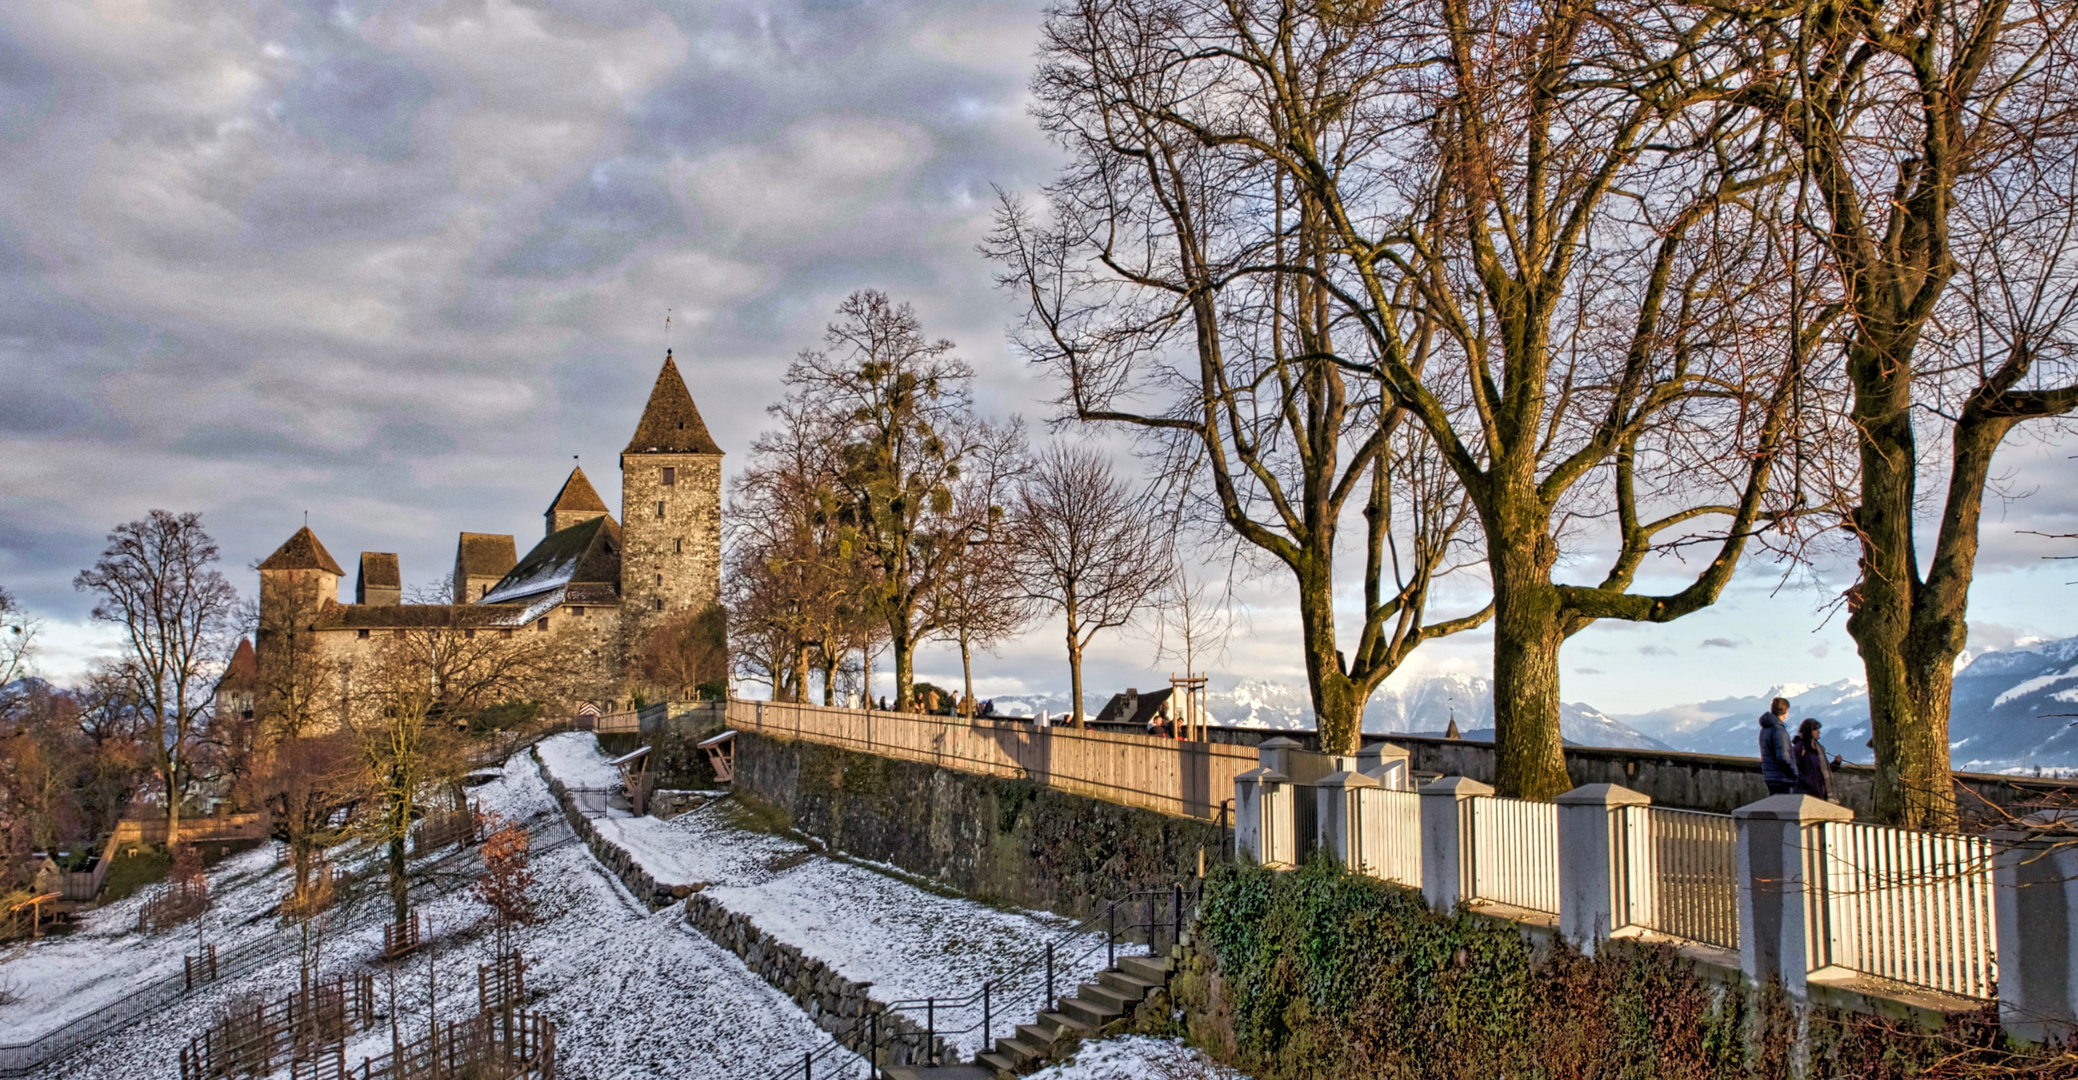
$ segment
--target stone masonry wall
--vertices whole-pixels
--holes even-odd
[[[639,646],[644,633],[659,622],[689,611],[703,611],[719,601],[721,486],[720,455],[641,453],[623,455],[622,558],[623,629],[631,650]],[[663,468],[675,469],[675,482],[669,486],[660,483]]]
[[[1217,825],[1067,794],[1026,781],[979,776],[917,762],[898,761],[821,745],[744,733],[736,739],[735,786],[787,812],[794,827],[848,854],[888,863],[977,897],[1079,917],[1090,915],[1104,900],[1141,889],[1191,881],[1198,875],[1201,851],[1206,866],[1218,861],[1228,832]]]

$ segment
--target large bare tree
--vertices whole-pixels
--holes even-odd
[[[1091,448],[1055,443],[1045,448],[1020,486],[1008,529],[1015,545],[1016,571],[1030,597],[1063,619],[1070,680],[1073,723],[1084,725],[1083,662],[1085,650],[1097,633],[1127,625],[1153,603],[1170,576],[1171,560],[1167,531],[1159,526],[1155,509],[1116,474],[1102,454]]]
[[[108,546],[94,565],[75,577],[75,588],[95,595],[94,618],[117,625],[123,637],[123,654],[108,670],[127,686],[129,705],[136,713],[164,793],[169,846],[178,841],[181,804],[191,772],[190,756],[212,713],[217,682],[235,641],[238,625],[238,595],[217,567],[219,549],[195,513],[178,514],[153,509],[146,518],[120,525],[108,535]]]
[[[1749,95],[1796,143],[1804,184],[1803,220],[1826,265],[1811,292],[1848,313],[1838,336],[1858,458],[1854,482],[1840,497],[1861,556],[1847,624],[1867,670],[1877,770],[1875,800],[1878,818],[1912,826],[1948,825],[1956,818],[1948,735],[1954,664],[1967,643],[1967,599],[1978,556],[1981,513],[1995,452],[2018,425],[2069,414],[2078,404],[2073,314],[2078,295],[2078,6],[2044,0],[1909,0],[1875,5],[1744,8],[1754,53],[1780,74]],[[1919,521],[1932,497],[1925,488],[1942,488],[1930,545]]]

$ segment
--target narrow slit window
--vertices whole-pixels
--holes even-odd
[[[357,637],[363,639],[370,638],[370,632],[366,629],[361,629],[357,631]]]
[[[655,575],[656,579],[656,585],[660,587],[663,583],[663,576],[659,573]]]
[[[664,607],[664,601],[661,597],[653,599],[653,604],[654,610],[662,611]]]
[[[665,502],[659,501],[656,506],[656,517],[662,520],[665,516]]]
[[[674,538],[674,553],[682,553],[682,538]]]
[[[549,627],[549,619],[545,617],[539,620],[537,624],[537,631],[546,632]]]

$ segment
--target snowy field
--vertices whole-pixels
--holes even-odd
[[[1066,997],[1104,965],[1102,933],[1060,942],[1068,923],[1049,914],[1009,911],[928,891],[869,866],[819,855],[795,841],[730,826],[725,801],[665,821],[610,809],[594,819],[603,837],[628,851],[659,883],[708,885],[707,896],[746,916],[767,933],[827,963],[850,980],[874,983],[873,996],[881,1002],[973,995],[984,980],[1003,980],[1008,966],[1040,952],[1049,940],[1057,943],[1056,993]],[[542,742],[543,762],[559,780],[577,786],[561,769],[594,777],[608,759],[591,734],[574,731]],[[1043,972],[1035,970],[1021,981],[1024,994],[998,993],[994,1000],[996,1022],[1029,1023],[1041,1006]],[[953,1040],[967,1058],[982,1048],[979,1029]]]
[[[826,1039],[794,1005],[727,953],[687,927],[676,908],[649,914],[576,842],[552,846],[544,836],[534,867],[542,922],[519,931],[518,944],[527,959],[530,1004],[558,1023],[559,1076],[603,1080],[759,1077],[773,1073]],[[493,951],[481,906],[459,890],[421,905],[431,929],[432,952],[385,967],[373,961],[381,946],[379,923],[327,941],[319,967],[327,975],[345,971],[374,971],[379,1012],[396,1011],[405,1039],[423,1033],[429,998],[445,1020],[476,1011],[476,969]],[[43,1074],[65,1080],[125,1076],[177,1077],[179,1049],[233,996],[279,997],[297,984],[300,962],[293,953],[244,977],[212,986],[55,1064]],[[501,779],[471,792],[485,806],[521,822],[556,814],[537,765],[524,754],[509,762]],[[262,910],[282,892],[281,870],[266,868],[268,856],[255,851],[248,867],[227,864],[217,901],[228,911]],[[102,934],[99,952],[73,953],[74,959],[126,965],[125,951],[153,952],[167,945]],[[348,1048],[353,1056],[380,1054],[390,1043],[386,1025]],[[0,978],[31,972],[16,960],[0,965]],[[65,945],[95,942],[89,934],[75,934]]]
[[[1054,1064],[1030,1074],[1029,1080],[1249,1080],[1245,1075],[1213,1061],[1201,1052],[1176,1040],[1137,1036],[1126,1036],[1105,1040],[1084,1042],[1071,1060]]]

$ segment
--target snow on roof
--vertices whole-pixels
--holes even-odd
[[[652,746],[644,746],[634,751],[611,760],[608,764],[615,767],[626,765],[651,752]]]
[[[729,729],[696,744],[696,748],[704,749],[734,738],[738,733],[735,729]]]

